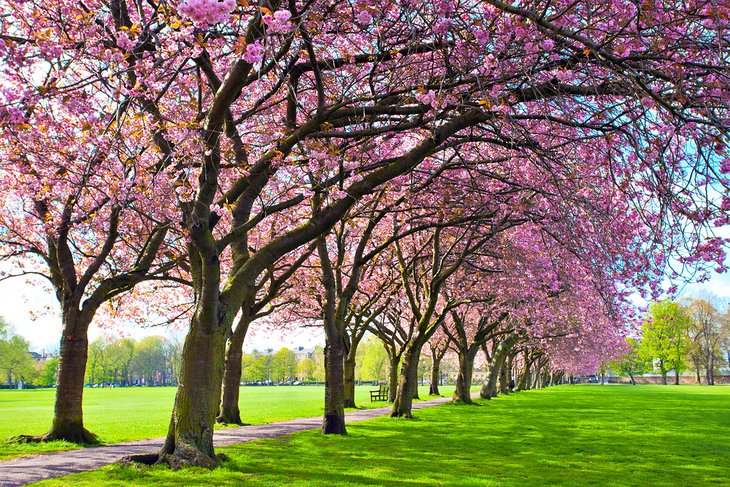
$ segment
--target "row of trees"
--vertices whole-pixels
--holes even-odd
[[[676,302],[668,300],[654,303],[649,308],[650,317],[643,325],[640,340],[628,339],[630,350],[614,366],[621,374],[629,376],[634,383],[634,376],[657,370],[661,375],[663,384],[667,384],[667,376],[670,371],[674,372],[675,384],[679,384],[680,376],[685,370],[694,370],[695,383],[715,384],[715,375],[720,367],[727,367],[730,360],[730,356],[723,355],[730,352],[730,309],[720,312],[717,298],[706,298],[700,299],[690,298]]]
[[[324,349],[318,344],[308,356],[300,357],[293,351],[287,348],[283,348],[275,352],[264,353],[256,350],[249,354],[245,352],[242,357],[242,363],[241,382],[272,382],[276,383],[295,380],[321,382],[325,382]],[[389,364],[387,351],[381,342],[374,337],[366,338],[357,348],[354,372],[354,381],[367,382],[385,381],[389,375],[388,368]],[[421,357],[424,362],[419,375],[423,377],[423,372],[430,369],[431,361],[429,357]]]
[[[216,466],[212,437],[214,420],[241,423],[238,407],[244,339],[251,322],[267,323],[273,333],[286,333],[295,322],[324,328],[325,433],[346,434],[344,407],[352,404],[357,350],[367,331],[382,341],[388,358],[394,417],[410,417],[421,354],[428,349],[436,365],[449,347],[458,355],[457,399],[468,403],[474,362],[481,349],[490,369],[481,395],[488,398],[513,381],[518,389],[554,382],[561,374],[589,372],[624,351],[625,324],[636,319],[629,297],[633,291],[656,297],[669,261],[697,269],[724,268],[724,241],[712,232],[729,221],[730,72],[726,55],[730,6],[710,0],[688,2],[439,0],[434,2],[351,0],[220,2],[29,0],[0,5],[0,179],[3,185],[0,219],[2,255],[15,266],[4,277],[38,275],[47,278],[60,306],[63,326],[54,424],[39,440],[94,441],[83,425],[83,386],[89,354],[88,327],[102,314],[111,322],[187,319],[177,393],[160,462]]]
[[[160,336],[150,336],[137,341],[131,338],[123,338],[111,341],[104,338],[99,338],[90,343],[88,360],[86,366],[86,382],[93,385],[114,385],[118,386],[141,385],[177,385],[179,375],[182,346],[175,340],[166,339]]]

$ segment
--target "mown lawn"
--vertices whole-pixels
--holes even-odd
[[[537,391],[529,391],[482,402],[480,406],[448,405],[418,411],[416,420],[379,419],[348,425],[349,437],[325,437],[315,432],[306,432],[279,439],[261,441],[219,449],[229,457],[218,470],[186,469],[175,472],[163,467],[132,468],[114,465],[97,471],[49,481],[38,485],[109,486],[145,485],[166,486],[188,485],[405,486],[526,486],[537,485],[584,486],[729,486],[730,478],[730,387],[656,386],[595,386],[563,386]]]
[[[114,443],[165,436],[167,430],[176,389],[172,387],[134,387],[130,388],[116,388],[84,389],[84,419],[87,429],[97,434],[103,443]],[[52,421],[55,390],[49,389],[30,390],[0,390],[0,460],[41,452],[79,448],[75,445],[64,442],[52,442],[45,444],[18,444],[4,442],[10,437],[23,434],[36,435],[47,431]],[[272,386],[268,387],[242,387],[240,397],[241,416],[244,422],[252,424],[261,424],[303,417],[311,417],[323,414],[324,386]],[[356,390],[356,402],[362,407],[381,407],[387,404],[382,402],[370,403],[368,391],[378,386],[358,386]],[[453,394],[453,386],[442,386],[442,394]],[[428,386],[419,389],[421,397],[427,400]]]

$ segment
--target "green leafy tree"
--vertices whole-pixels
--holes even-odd
[[[136,346],[136,352],[131,362],[130,366],[133,377],[146,385],[162,384],[166,369],[165,338],[158,336],[151,336],[143,339],[138,342]]]
[[[358,362],[360,365],[358,379],[365,381],[377,381],[386,379],[388,374],[388,355],[380,340],[371,337],[359,346],[358,353]]]
[[[675,370],[675,383],[679,385],[679,376],[685,367],[684,358],[687,352],[687,331],[690,321],[690,317],[686,309],[677,302],[667,300],[660,302],[656,302],[649,306],[650,317],[644,324],[642,330],[642,358],[654,360],[662,377],[662,383],[666,385],[668,371]]]
[[[317,345],[314,350],[313,357],[317,367],[316,368],[314,379],[318,382],[324,382],[325,378],[324,351],[323,347],[321,345]]]
[[[264,382],[270,380],[271,376],[271,356],[263,354],[255,349],[251,354],[243,354],[242,361],[242,381],[247,382]]]
[[[650,362],[645,358],[641,352],[641,343],[632,338],[627,338],[626,341],[629,348],[627,352],[612,364],[612,369],[622,376],[629,377],[632,384],[636,385],[635,376],[643,374],[650,370],[651,366]]]
[[[58,357],[54,357],[39,363],[37,368],[38,372],[36,377],[35,384],[40,386],[47,387],[53,386],[57,383],[58,365]]]
[[[299,365],[299,376],[303,379],[301,380],[311,381],[315,379],[317,368],[317,364],[313,359],[309,358],[304,358]]]
[[[88,353],[88,358],[86,366],[86,382],[93,385],[107,382],[109,365],[108,354],[108,342],[102,338],[98,338],[89,344]]]
[[[130,366],[135,353],[136,341],[130,338],[120,338],[108,345],[107,355],[110,369],[111,379],[113,383],[125,386],[129,385],[130,375]]]
[[[24,339],[14,333],[11,326],[6,322],[4,318],[0,317],[0,377],[5,378],[8,384],[15,385],[21,380],[27,382],[32,381],[36,375],[35,365],[29,350],[29,343]]]
[[[296,376],[298,368],[298,363],[295,352],[285,347],[277,351],[272,358],[271,370],[273,380],[280,382],[294,379]]]

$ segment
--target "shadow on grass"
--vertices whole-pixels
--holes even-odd
[[[487,401],[477,400],[482,407],[452,404],[416,411],[416,420],[382,418],[348,425],[348,437],[324,436],[311,431],[280,439],[264,440],[220,449],[230,457],[218,470],[186,469],[177,473],[158,467],[137,470],[116,466],[62,480],[61,485],[281,485],[314,486],[347,485],[423,486],[442,485],[476,486],[571,485],[623,485],[672,486],[728,485],[730,448],[723,433],[730,430],[730,389],[708,394],[647,388],[595,387],[562,387],[538,391],[528,391]]]

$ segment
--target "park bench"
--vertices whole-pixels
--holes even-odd
[[[370,392],[371,402],[376,401],[388,401],[388,397],[389,389],[387,384],[380,384],[378,390],[371,390]]]

